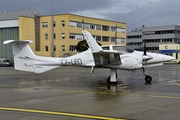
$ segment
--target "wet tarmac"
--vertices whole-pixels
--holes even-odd
[[[109,75],[109,69],[95,69],[94,73],[90,75],[90,68],[70,67],[62,67],[45,73],[39,74],[32,73],[14,70],[12,67],[0,67],[0,120],[92,120],[127,120],[131,119],[136,120],[179,120],[180,116],[179,112],[180,106],[180,64],[165,64],[167,65],[156,67],[148,68],[148,73],[152,76],[153,80],[151,84],[145,84],[144,76],[141,70],[135,72],[135,73],[126,71],[118,70],[118,84],[114,84],[110,85],[106,83],[106,79]]]

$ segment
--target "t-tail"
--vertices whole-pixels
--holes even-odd
[[[14,65],[15,69],[25,71],[33,72],[37,73],[41,73],[47,71],[61,66],[61,65],[58,58],[46,57],[39,56],[35,55],[29,45],[30,44],[33,42],[29,40],[20,41],[10,40],[6,40],[8,41],[4,41],[3,45],[4,44],[12,43],[12,47],[14,58]]]

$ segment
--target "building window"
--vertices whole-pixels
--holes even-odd
[[[116,37],[111,37],[111,42],[116,42]]]
[[[96,26],[92,24],[90,24],[90,29],[96,29]]]
[[[72,45],[69,46],[69,51],[76,51],[76,46]]]
[[[111,31],[114,32],[116,32],[116,27],[111,27]]]
[[[65,51],[65,45],[60,46],[62,47],[62,51]]]
[[[63,33],[61,35],[63,40],[64,38],[65,40],[65,33]]]
[[[69,27],[76,27],[76,22],[70,21],[69,23]]]
[[[125,28],[117,28],[117,32],[124,33],[125,33],[126,29],[125,31]]]
[[[83,26],[83,24],[78,22],[77,21],[77,26],[78,28],[82,28]]]
[[[117,38],[117,42],[125,43],[125,39],[123,38]]]
[[[101,36],[96,36],[96,40],[99,41],[101,41]]]
[[[72,32],[69,36],[69,39],[79,40],[83,40],[83,35],[81,34],[73,34]]]
[[[75,39],[75,35],[74,34],[70,34],[69,37],[69,39]]]
[[[84,28],[90,29],[88,28],[90,28],[90,24],[84,23]]]
[[[61,21],[62,27],[65,27],[65,21],[63,20]]]
[[[178,59],[178,53],[176,53],[176,59]]]
[[[111,27],[103,25],[102,28],[103,31],[109,31],[109,28]]]
[[[54,39],[56,39],[56,34],[54,32]]]
[[[111,31],[114,32],[126,33],[124,32],[126,31],[125,28],[112,27],[111,26]]]
[[[45,51],[48,51],[48,46],[45,46]]]
[[[48,22],[42,22],[42,27],[44,28],[48,28]]]
[[[101,25],[96,25],[96,30],[101,30]]]
[[[56,27],[56,22],[54,20],[53,26]]]
[[[103,36],[103,40],[101,41],[106,42],[110,41],[109,40],[109,37],[107,36]]]
[[[111,42],[115,42],[124,43],[126,41],[124,40],[126,39],[122,38],[111,37]],[[134,43],[133,42],[133,44],[134,44]]]
[[[54,46],[54,51],[56,51],[56,46]]]
[[[48,34],[45,34],[45,40],[48,40]]]
[[[101,41],[101,36],[93,36],[93,38],[97,41]]]
[[[83,40],[84,36],[80,34],[76,34],[75,37],[76,40]]]

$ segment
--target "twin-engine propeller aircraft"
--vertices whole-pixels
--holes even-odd
[[[12,43],[12,47],[14,58],[15,65],[15,69],[25,71],[40,73],[56,68],[62,66],[68,66],[72,65],[77,66],[92,67],[90,73],[93,73],[94,69],[97,68],[109,68],[110,70],[110,74],[107,80],[108,83],[116,83],[117,81],[117,69],[134,71],[139,69],[143,69],[143,72],[145,76],[145,81],[149,84],[152,80],[151,76],[147,75],[145,69],[146,67],[163,65],[163,62],[171,61],[172,60],[176,60],[173,57],[161,54],[155,53],[146,53],[146,50],[143,52],[132,50],[120,45],[115,45],[99,46],[96,41],[88,31],[84,30],[82,31],[87,42],[89,47],[89,49],[85,51],[72,56],[66,58],[52,57],[47,57],[39,56],[35,55],[29,45],[33,42],[29,40],[20,41],[12,40],[10,40],[4,41],[4,44]]]

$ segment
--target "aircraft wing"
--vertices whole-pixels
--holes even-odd
[[[120,56],[118,51],[114,50],[104,50],[101,48],[102,47],[98,45],[96,41],[88,31],[84,30],[82,31],[85,38],[89,47],[91,50],[94,58],[95,66],[98,67],[102,67],[108,65],[117,65],[121,64],[121,61]]]

